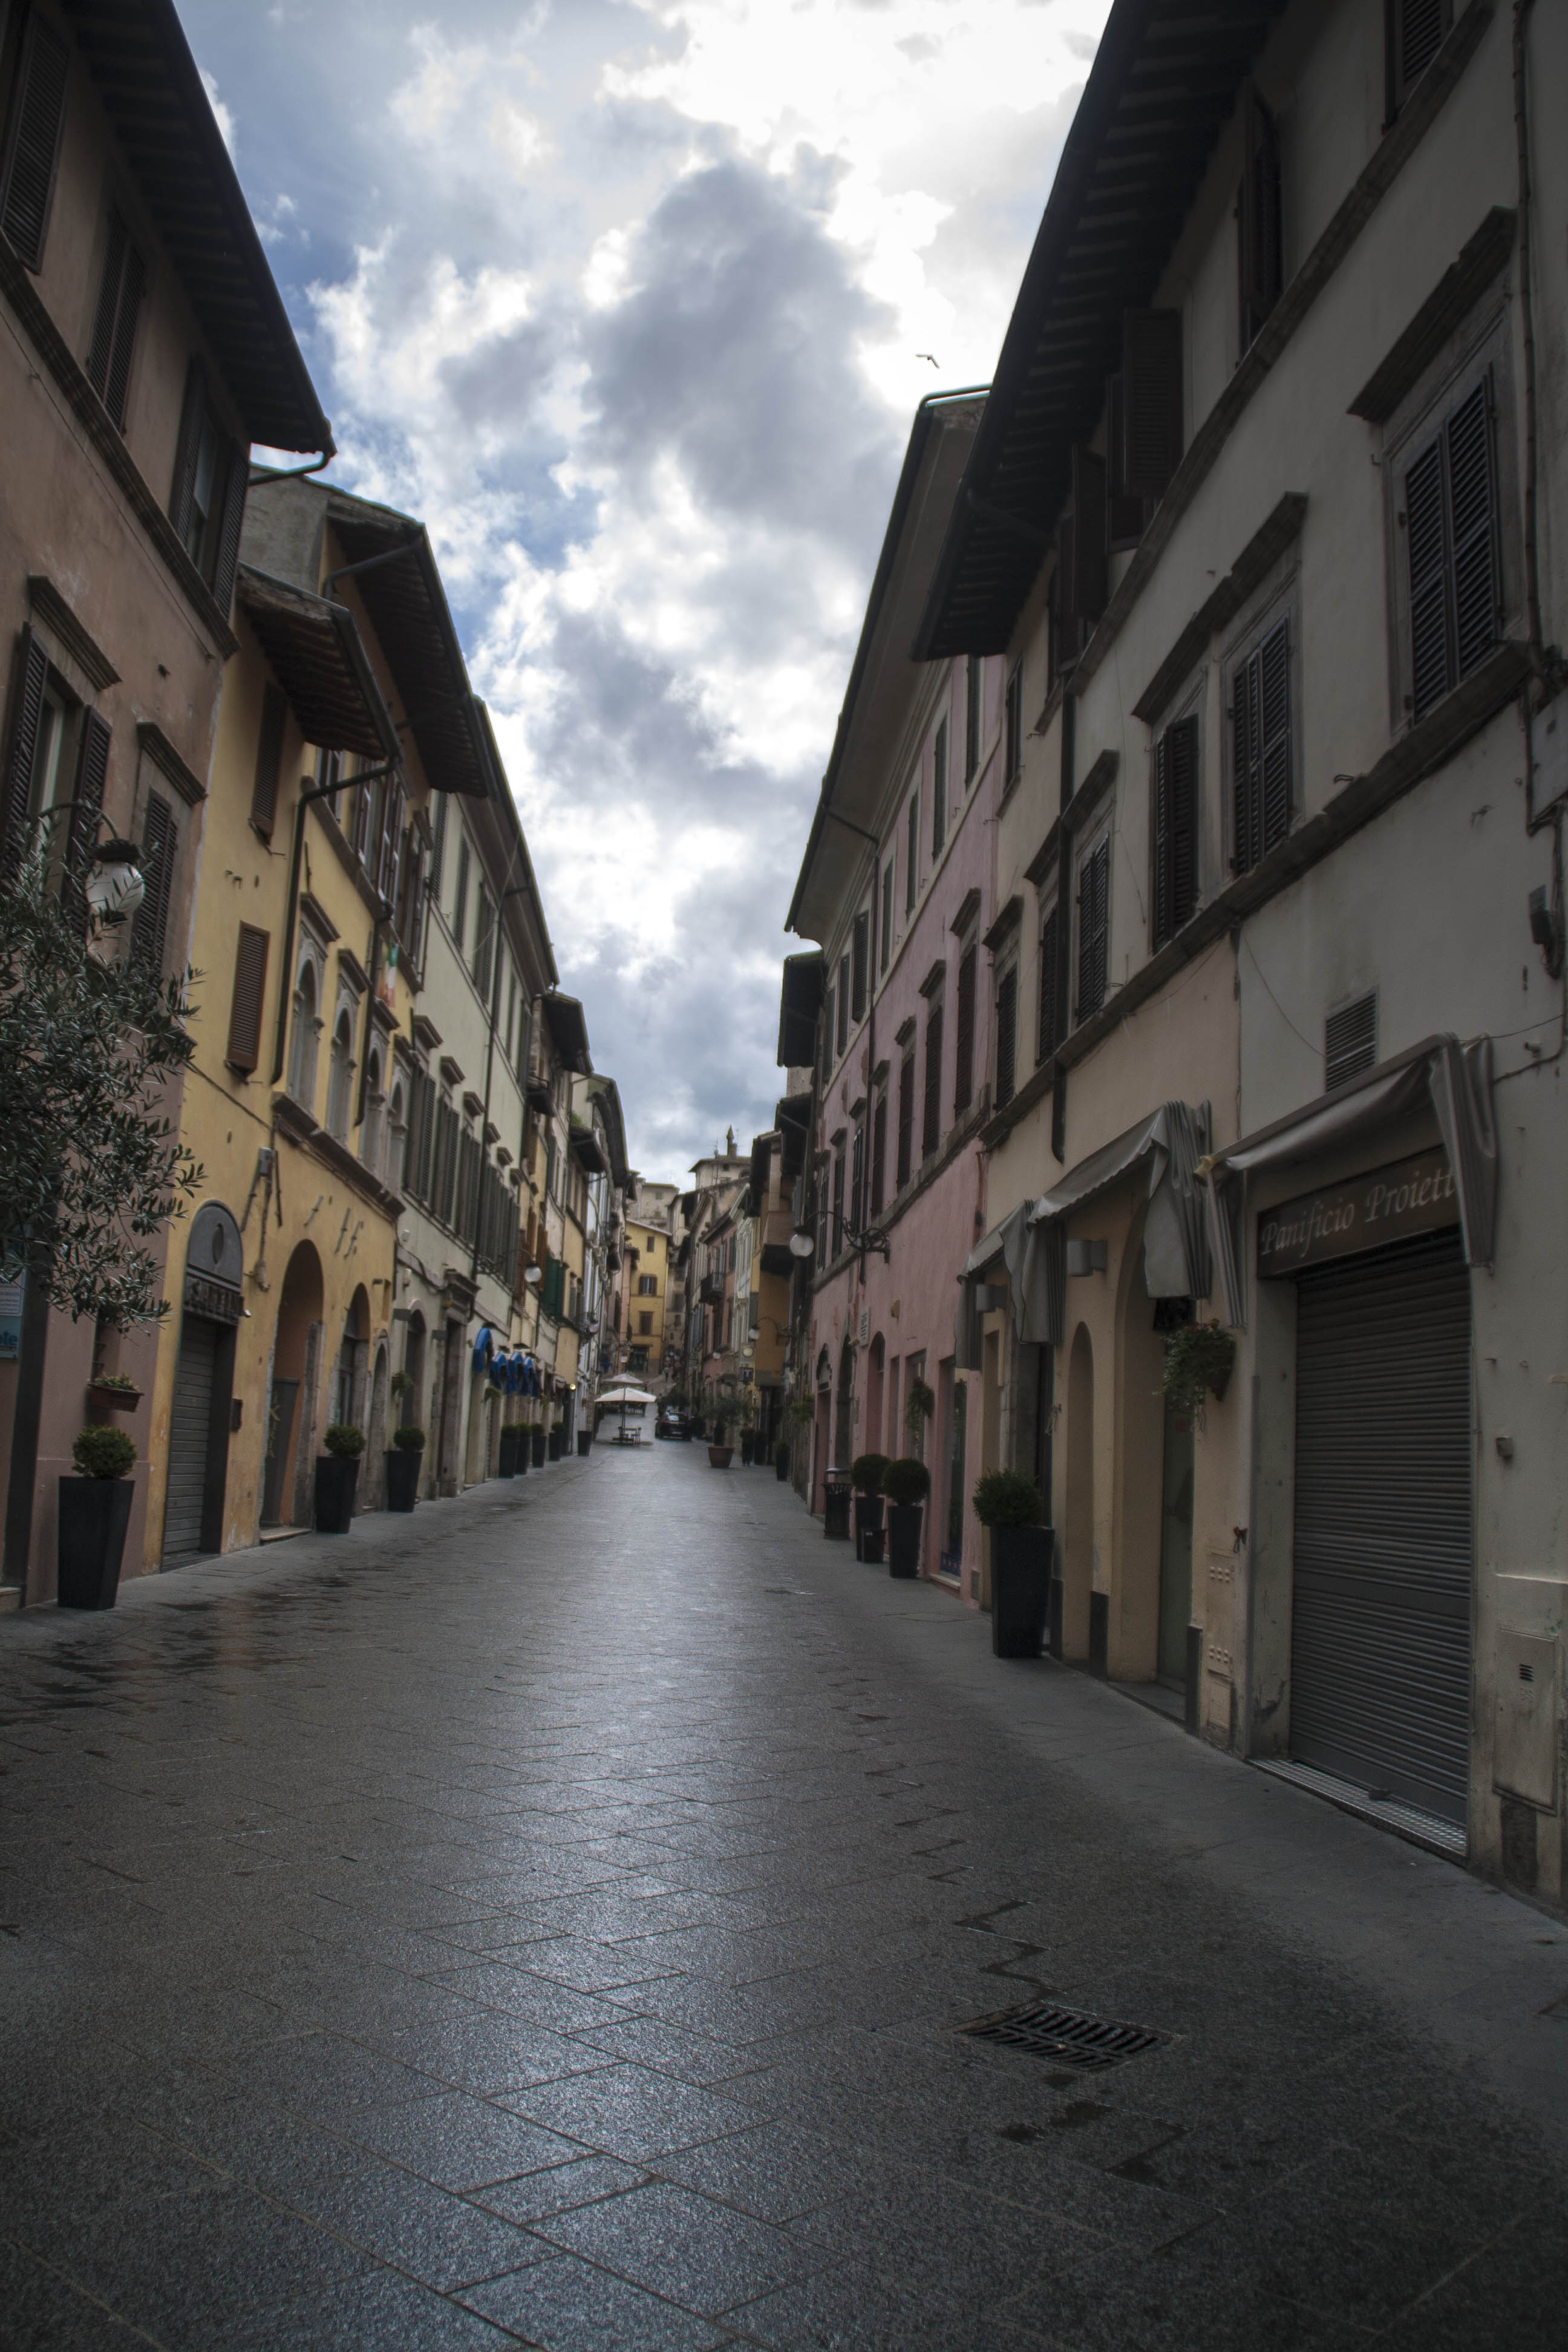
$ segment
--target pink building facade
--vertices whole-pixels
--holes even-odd
[[[980,1139],[996,1097],[998,1052],[1015,1054],[1020,1032],[1008,947],[1015,924],[993,904],[996,813],[1021,769],[1023,713],[1004,662],[988,658],[916,664],[908,649],[984,397],[973,393],[922,404],[915,422],[788,925],[823,950],[805,1218],[815,1241],[796,1360],[813,1395],[809,1507],[822,1510],[826,1472],[868,1452],[920,1456],[932,1479],[922,1534],[921,1570],[975,1605],[984,1599],[979,1528],[968,1504],[984,1438],[956,1338],[960,1270],[987,1227],[986,1157]]]

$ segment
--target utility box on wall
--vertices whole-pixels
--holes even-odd
[[[1554,1639],[1500,1626],[1497,1637],[1497,1673],[1493,1780],[1496,1790],[1549,1813],[1557,1809],[1558,1707],[1556,1688],[1558,1642]]]

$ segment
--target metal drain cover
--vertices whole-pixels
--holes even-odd
[[[1164,2043],[1169,2037],[1153,2030],[1100,2019],[1049,2002],[1032,2002],[983,2018],[959,2029],[964,2035],[1003,2044],[1082,2071],[1101,2071]]]

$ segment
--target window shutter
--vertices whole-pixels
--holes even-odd
[[[1289,624],[1282,621],[1237,671],[1233,684],[1234,766],[1234,871],[1247,872],[1289,832],[1291,804],[1291,742],[1289,693]]]
[[[1278,135],[1272,117],[1253,86],[1248,84],[1243,100],[1243,173],[1237,205],[1240,348],[1246,352],[1279,299],[1283,279],[1281,179]]]
[[[1077,1019],[1082,1023],[1100,1010],[1105,998],[1108,969],[1108,925],[1109,841],[1101,843],[1084,861],[1080,871],[1079,891],[1079,930]]]
[[[3,834],[0,844],[7,868],[19,862],[26,839],[33,772],[42,718],[48,665],[43,645],[30,627],[25,625],[19,635],[13,680],[10,733],[0,818]]]
[[[881,1215],[885,1202],[887,1126],[888,1103],[885,1087],[879,1090],[872,1120],[872,1145],[870,1213],[873,1221]]]
[[[117,209],[110,214],[108,242],[87,372],[117,429],[124,430],[130,372],[146,279],[145,267]]]
[[[912,1163],[914,1076],[914,1056],[910,1051],[905,1055],[900,1065],[898,1112],[897,1189],[900,1192],[910,1180]]]
[[[405,795],[402,778],[395,773],[385,780],[383,788],[381,837],[377,867],[376,885],[380,897],[392,908],[397,904],[405,803]]]
[[[248,483],[248,447],[246,444],[227,443],[227,470],[210,584],[215,601],[226,623],[230,614]]]
[[[266,839],[270,839],[274,825],[288,705],[285,696],[276,685],[268,683],[264,689],[249,823]]]
[[[851,1148],[851,1170],[849,1184],[850,1214],[849,1221],[851,1230],[858,1233],[863,1230],[865,1220],[865,1129],[862,1121],[854,1128]]]
[[[29,13],[17,79],[11,142],[0,196],[0,227],[19,258],[34,272],[41,266],[56,178],[69,62],[68,44],[35,9]]]
[[[188,370],[169,505],[170,521],[184,545],[188,540],[196,467],[206,410],[205,370],[199,359],[192,359]]]
[[[939,724],[933,740],[932,773],[931,853],[933,861],[944,847],[947,808],[948,723],[945,718]]]
[[[996,1009],[997,1043],[994,1106],[999,1108],[1010,1102],[1016,1090],[1016,1056],[1017,970],[1015,964],[1003,976],[997,990]]]
[[[1494,646],[1499,633],[1498,579],[1493,481],[1490,374],[1458,407],[1445,427],[1453,552],[1456,677],[1466,677]]]
[[[104,796],[111,730],[96,710],[84,711],[72,800],[66,859],[70,910],[85,932],[89,911],[82,887],[92,862]]]
[[[1171,935],[1173,928],[1170,907],[1171,780],[1170,775],[1171,730],[1166,730],[1157,738],[1154,751],[1152,821],[1151,947],[1157,950]]]
[[[942,1045],[942,1009],[940,1003],[932,1006],[926,1022],[924,1106],[921,1143],[922,1157],[937,1150],[941,1138],[941,1088]]]
[[[1073,513],[1071,606],[1074,614],[1091,623],[1099,618],[1108,599],[1106,467],[1102,458],[1075,445],[1071,453]]]
[[[892,938],[895,878],[893,856],[890,853],[882,874],[880,920],[879,961],[880,970],[885,975],[889,966]]]
[[[846,954],[839,961],[837,995],[837,1023],[836,1044],[837,1055],[842,1055],[847,1047],[850,1013],[850,959]]]
[[[823,1070],[825,1077],[833,1067],[835,1059],[836,993],[833,985],[829,985],[826,992],[823,1022]]]
[[[1388,79],[1391,117],[1401,110],[1414,87],[1434,59],[1452,23],[1452,0],[1392,0],[1388,27],[1391,50]]]
[[[973,943],[963,951],[958,969],[956,999],[954,1118],[961,1116],[972,1101],[975,988],[977,950]]]
[[[1163,494],[1181,458],[1183,443],[1182,320],[1179,310],[1127,310],[1123,315],[1123,479],[1128,492],[1155,498]]]
[[[906,869],[906,914],[913,911],[917,896],[920,839],[919,833],[919,796],[918,792],[910,800],[907,817]]]
[[[269,940],[268,932],[242,922],[238,929],[226,1060],[233,1068],[248,1074],[254,1072],[258,1062]]]
[[[1058,976],[1059,930],[1058,908],[1054,906],[1045,919],[1040,934],[1040,971],[1037,1061],[1043,1063],[1055,1050],[1059,1040],[1058,1013]]]
[[[843,1246],[846,1161],[843,1150],[839,1148],[834,1158],[832,1202],[831,1253],[835,1258],[838,1255]]]
[[[1196,905],[1197,823],[1198,808],[1198,725],[1195,716],[1183,719],[1165,731],[1170,744],[1170,871],[1169,910],[1172,933],[1180,930],[1189,919]],[[1286,730],[1286,752],[1288,760],[1289,730]]]
[[[1119,373],[1107,381],[1108,437],[1107,498],[1108,516],[1108,551],[1116,552],[1136,548],[1145,526],[1145,503],[1142,496],[1128,493],[1124,475],[1123,380]]]
[[[869,958],[869,914],[863,912],[857,915],[854,921],[852,948],[853,957],[853,1017],[858,1021],[864,1017],[867,1003]]]
[[[966,665],[965,737],[965,784],[972,782],[978,770],[982,729],[981,694],[982,690],[982,669],[980,656],[969,656]]]
[[[144,897],[134,919],[132,945],[132,957],[155,977],[163,974],[178,836],[170,804],[158,793],[149,795],[143,827]]]
[[[371,831],[371,803],[372,786],[357,783],[354,788],[350,823],[350,844],[356,857],[362,865],[365,862]]]

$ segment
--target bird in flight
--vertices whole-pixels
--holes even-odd
[[[933,355],[928,352],[915,353],[916,359],[926,360],[935,368],[939,368],[939,363]]]

